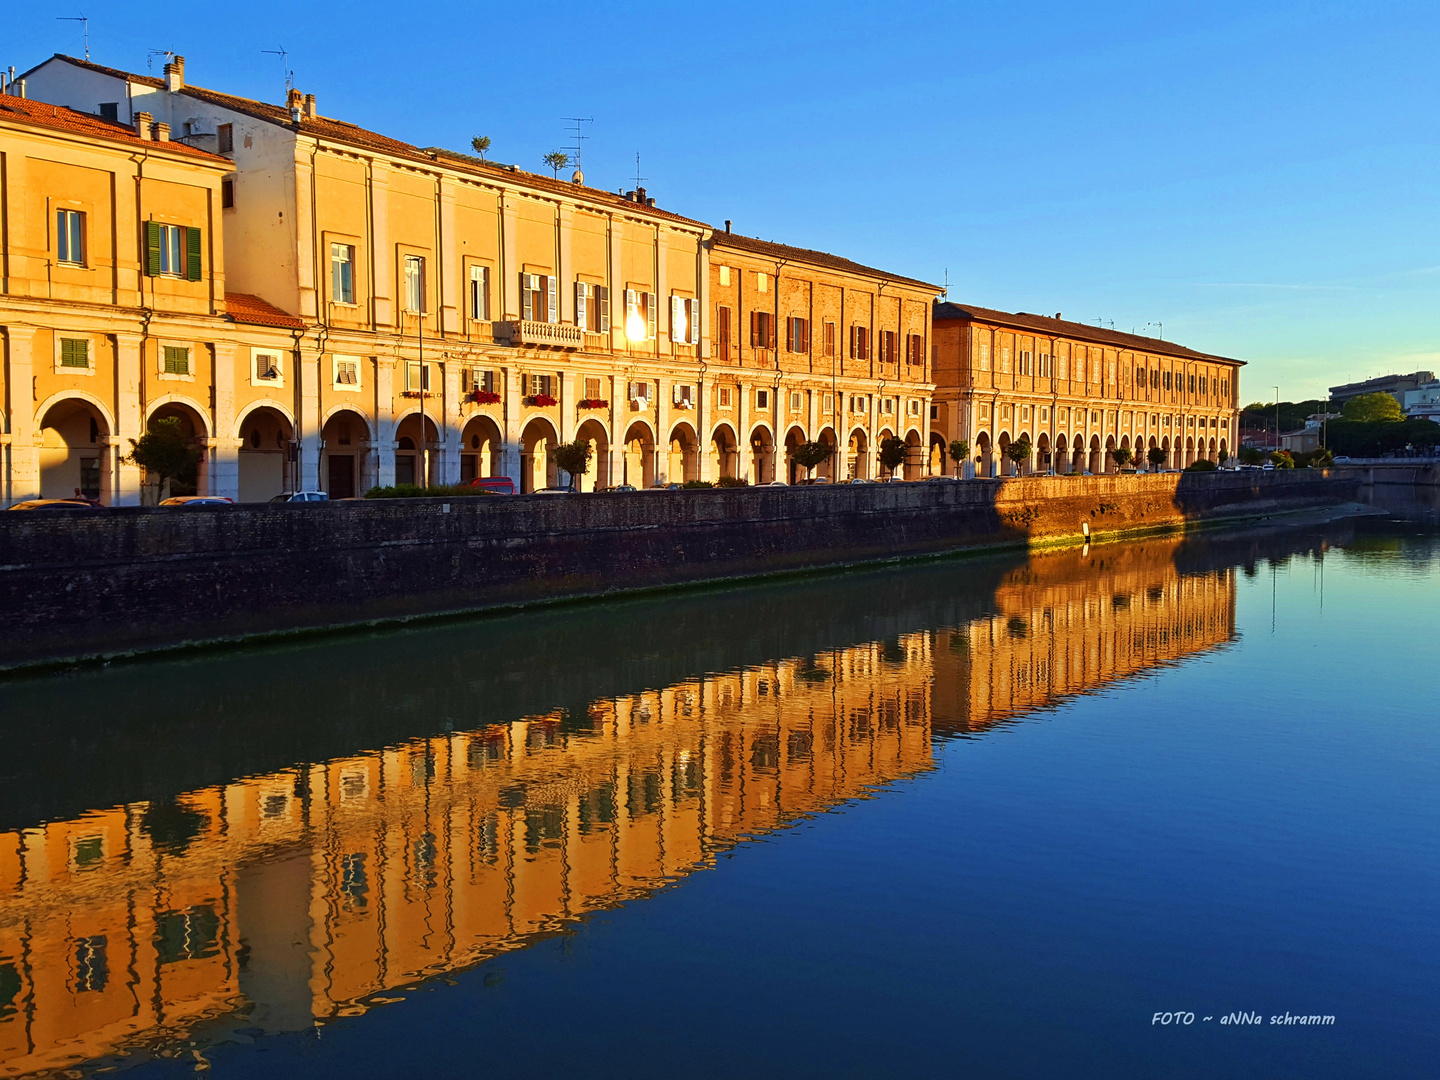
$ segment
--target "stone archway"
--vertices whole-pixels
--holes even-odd
[[[772,431],[765,425],[757,425],[750,434],[750,461],[752,480],[755,484],[771,483],[775,478],[775,445]]]
[[[655,484],[655,442],[654,433],[647,422],[638,420],[631,424],[625,435],[624,451],[623,482],[643,489]]]
[[[162,484],[158,478],[142,477],[141,488],[141,505],[154,505],[164,498],[209,493],[209,460],[201,442],[209,437],[208,425],[204,413],[184,400],[170,399],[155,405],[147,420],[147,428],[152,427],[156,421],[172,417],[179,421],[181,434],[189,445],[201,448],[194,464],[182,477],[167,480]]]
[[[592,453],[590,471],[575,480],[578,491],[586,492],[607,488],[611,485],[610,471],[610,443],[609,434],[604,424],[598,419],[592,417],[580,425],[575,434],[575,440],[589,442]]]
[[[869,459],[869,443],[868,436],[864,429],[858,427],[853,429],[847,442],[846,474],[848,478],[870,479]]]
[[[1195,447],[1195,441],[1193,436],[1189,436],[1186,440],[1184,463],[1184,467],[1188,467],[1193,464],[1196,458]]]
[[[807,471],[795,462],[792,456],[795,449],[807,441],[803,430],[797,426],[792,426],[787,432],[784,442],[785,452],[784,460],[785,476],[786,483],[795,484],[807,476]]]
[[[1071,474],[1082,474],[1086,468],[1087,453],[1083,433],[1077,432],[1072,436],[1071,445]]]
[[[558,486],[558,470],[551,452],[559,441],[554,427],[548,418],[536,415],[532,417],[521,431],[521,493],[530,493],[549,487]]]
[[[1115,459],[1116,441],[1114,435],[1110,435],[1106,437],[1104,457],[1102,467],[1105,473],[1115,473],[1119,467]]]
[[[973,450],[976,456],[977,470],[978,474],[988,478],[995,474],[995,461],[991,439],[989,433],[981,430],[976,437],[976,444]]]
[[[1047,473],[1053,471],[1050,440],[1047,433],[1042,432],[1038,435],[1035,450],[1035,459],[1036,471]]]
[[[504,438],[499,426],[491,416],[483,413],[475,413],[467,421],[461,431],[460,446],[460,481],[464,484],[481,477],[499,477],[505,475]]]
[[[1066,435],[1062,433],[1057,436],[1053,456],[1056,472],[1065,473],[1070,472],[1070,463],[1068,453],[1068,443]]]
[[[395,466],[395,485],[431,486],[435,484],[439,465],[439,441],[438,430],[433,418],[428,415],[424,417],[424,441],[421,435],[421,417],[417,410],[405,416],[396,427]],[[428,457],[428,478],[426,474],[426,461]],[[428,455],[424,452],[428,443]]]
[[[902,469],[902,478],[911,481],[921,479],[925,465],[925,455],[923,439],[921,433],[916,429],[912,428],[905,433],[906,456]]]
[[[1001,431],[997,443],[997,463],[999,467],[998,474],[1004,476],[1010,476],[1016,473],[1016,464],[1007,456],[1007,451],[1012,441],[1008,431]]]
[[[108,419],[103,410],[84,398],[67,396],[48,404],[40,418],[37,431],[39,436],[38,460],[40,481],[40,497],[45,498],[72,498],[76,495],[110,505],[113,501],[113,451],[108,439],[113,433]]]
[[[827,426],[820,433],[817,441],[830,448],[830,456],[814,469],[813,475],[818,478],[822,478],[831,483],[838,482],[837,470],[838,466],[838,454],[837,437],[834,429]]]
[[[1164,452],[1164,461],[1160,467],[1162,470],[1172,467],[1171,448],[1169,436],[1165,436],[1161,438],[1160,447]]]
[[[949,475],[951,471],[951,465],[947,457],[947,445],[944,436],[933,430],[930,435],[930,447],[926,465],[928,475]]]
[[[737,477],[740,464],[738,442],[734,429],[727,422],[716,426],[711,437],[711,476],[716,479],[723,477]]]
[[[322,453],[321,474],[325,490],[332,500],[352,498],[362,495],[374,485],[372,457],[372,435],[367,418],[356,409],[342,408],[335,411],[326,421],[322,429],[321,442]]]
[[[663,482],[684,482],[699,479],[699,446],[698,437],[690,423],[685,420],[674,425],[670,434],[667,469]]]
[[[1103,463],[1102,450],[1098,434],[1091,435],[1089,453],[1087,465],[1087,471],[1092,475],[1098,474],[1102,471]]]

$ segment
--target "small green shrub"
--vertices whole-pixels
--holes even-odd
[[[365,493],[364,498],[369,499],[423,498],[444,497],[463,497],[489,495],[495,494],[486,489],[462,485],[443,485],[426,488],[416,485],[402,484],[384,487],[376,486]]]
[[[715,485],[710,482],[701,480],[690,480],[683,483],[682,487],[685,489],[712,489]]]
[[[729,476],[722,476],[716,481],[714,486],[720,488],[732,488],[749,486],[748,479]]]
[[[1209,471],[1213,471],[1217,469],[1216,463],[1202,457],[1186,467],[1186,471],[1193,471],[1198,472]]]

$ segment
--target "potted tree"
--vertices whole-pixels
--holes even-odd
[[[1134,453],[1129,447],[1120,447],[1113,452],[1113,457],[1117,465],[1122,472],[1126,471],[1133,472],[1135,470],[1127,468],[1134,459]]]
[[[1167,451],[1157,446],[1155,447],[1150,447],[1147,453],[1147,459],[1152,471],[1159,469],[1165,462],[1168,456]]]
[[[795,463],[806,469],[807,473],[807,481],[812,479],[813,469],[830,458],[833,453],[833,448],[829,443],[810,441],[796,445],[791,449],[789,455]]]
[[[571,491],[575,491],[577,478],[587,473],[593,452],[590,441],[581,439],[570,443],[557,445],[551,452],[557,466],[568,474],[570,479],[569,487]]]
[[[961,465],[967,459],[969,452],[969,443],[964,440],[954,440],[949,443],[948,453],[951,459],[955,463],[957,479],[961,474]]]
[[[160,417],[151,421],[148,430],[138,440],[130,439],[132,450],[125,460],[144,469],[148,478],[155,478],[157,503],[166,497],[166,484],[184,477],[194,469],[199,459],[201,450],[187,442],[178,417]]]
[[[879,452],[879,459],[881,466],[887,469],[893,479],[895,469],[905,462],[907,455],[908,449],[904,441],[894,436],[888,436],[881,440]]]
[[[1004,454],[1015,464],[1018,476],[1026,462],[1031,458],[1032,446],[1027,436],[1022,438],[1006,446]]]

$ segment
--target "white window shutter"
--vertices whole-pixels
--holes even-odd
[[[575,325],[583,331],[587,329],[587,312],[586,307],[587,287],[584,283],[576,282],[575,287]]]
[[[647,313],[647,340],[655,340],[657,329],[658,302],[655,293],[645,292]]]
[[[673,388],[672,397],[673,403],[677,405],[681,404],[682,400],[681,384],[674,384]]]
[[[688,336],[688,327],[685,321],[685,304],[682,298],[672,295],[671,300],[671,336],[672,344],[684,343]]]
[[[597,299],[599,331],[604,334],[610,330],[610,316],[608,287],[597,286],[594,291]]]
[[[638,312],[638,298],[635,290],[625,289],[625,323],[624,330],[628,336],[632,316]]]
[[[522,320],[527,321],[533,321],[534,316],[533,307],[533,294],[531,286],[532,275],[521,273]]]
[[[549,322],[553,324],[559,322],[558,309],[558,283],[556,275],[551,275],[546,278],[547,290],[548,312],[547,317]]]

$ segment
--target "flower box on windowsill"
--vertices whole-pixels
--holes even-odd
[[[418,390],[405,390],[401,392],[401,396],[407,398],[421,398],[422,392]],[[432,399],[436,397],[435,391],[424,391],[424,396]]]
[[[542,407],[549,407],[557,404],[557,399],[552,396],[545,394],[528,395],[523,402],[526,406]]]
[[[580,399],[577,404],[579,409],[604,409],[608,408],[608,401],[601,399],[587,399]]]
[[[470,396],[470,400],[478,404],[496,404],[500,402],[501,398],[500,394],[492,391],[476,390],[471,392]]]

